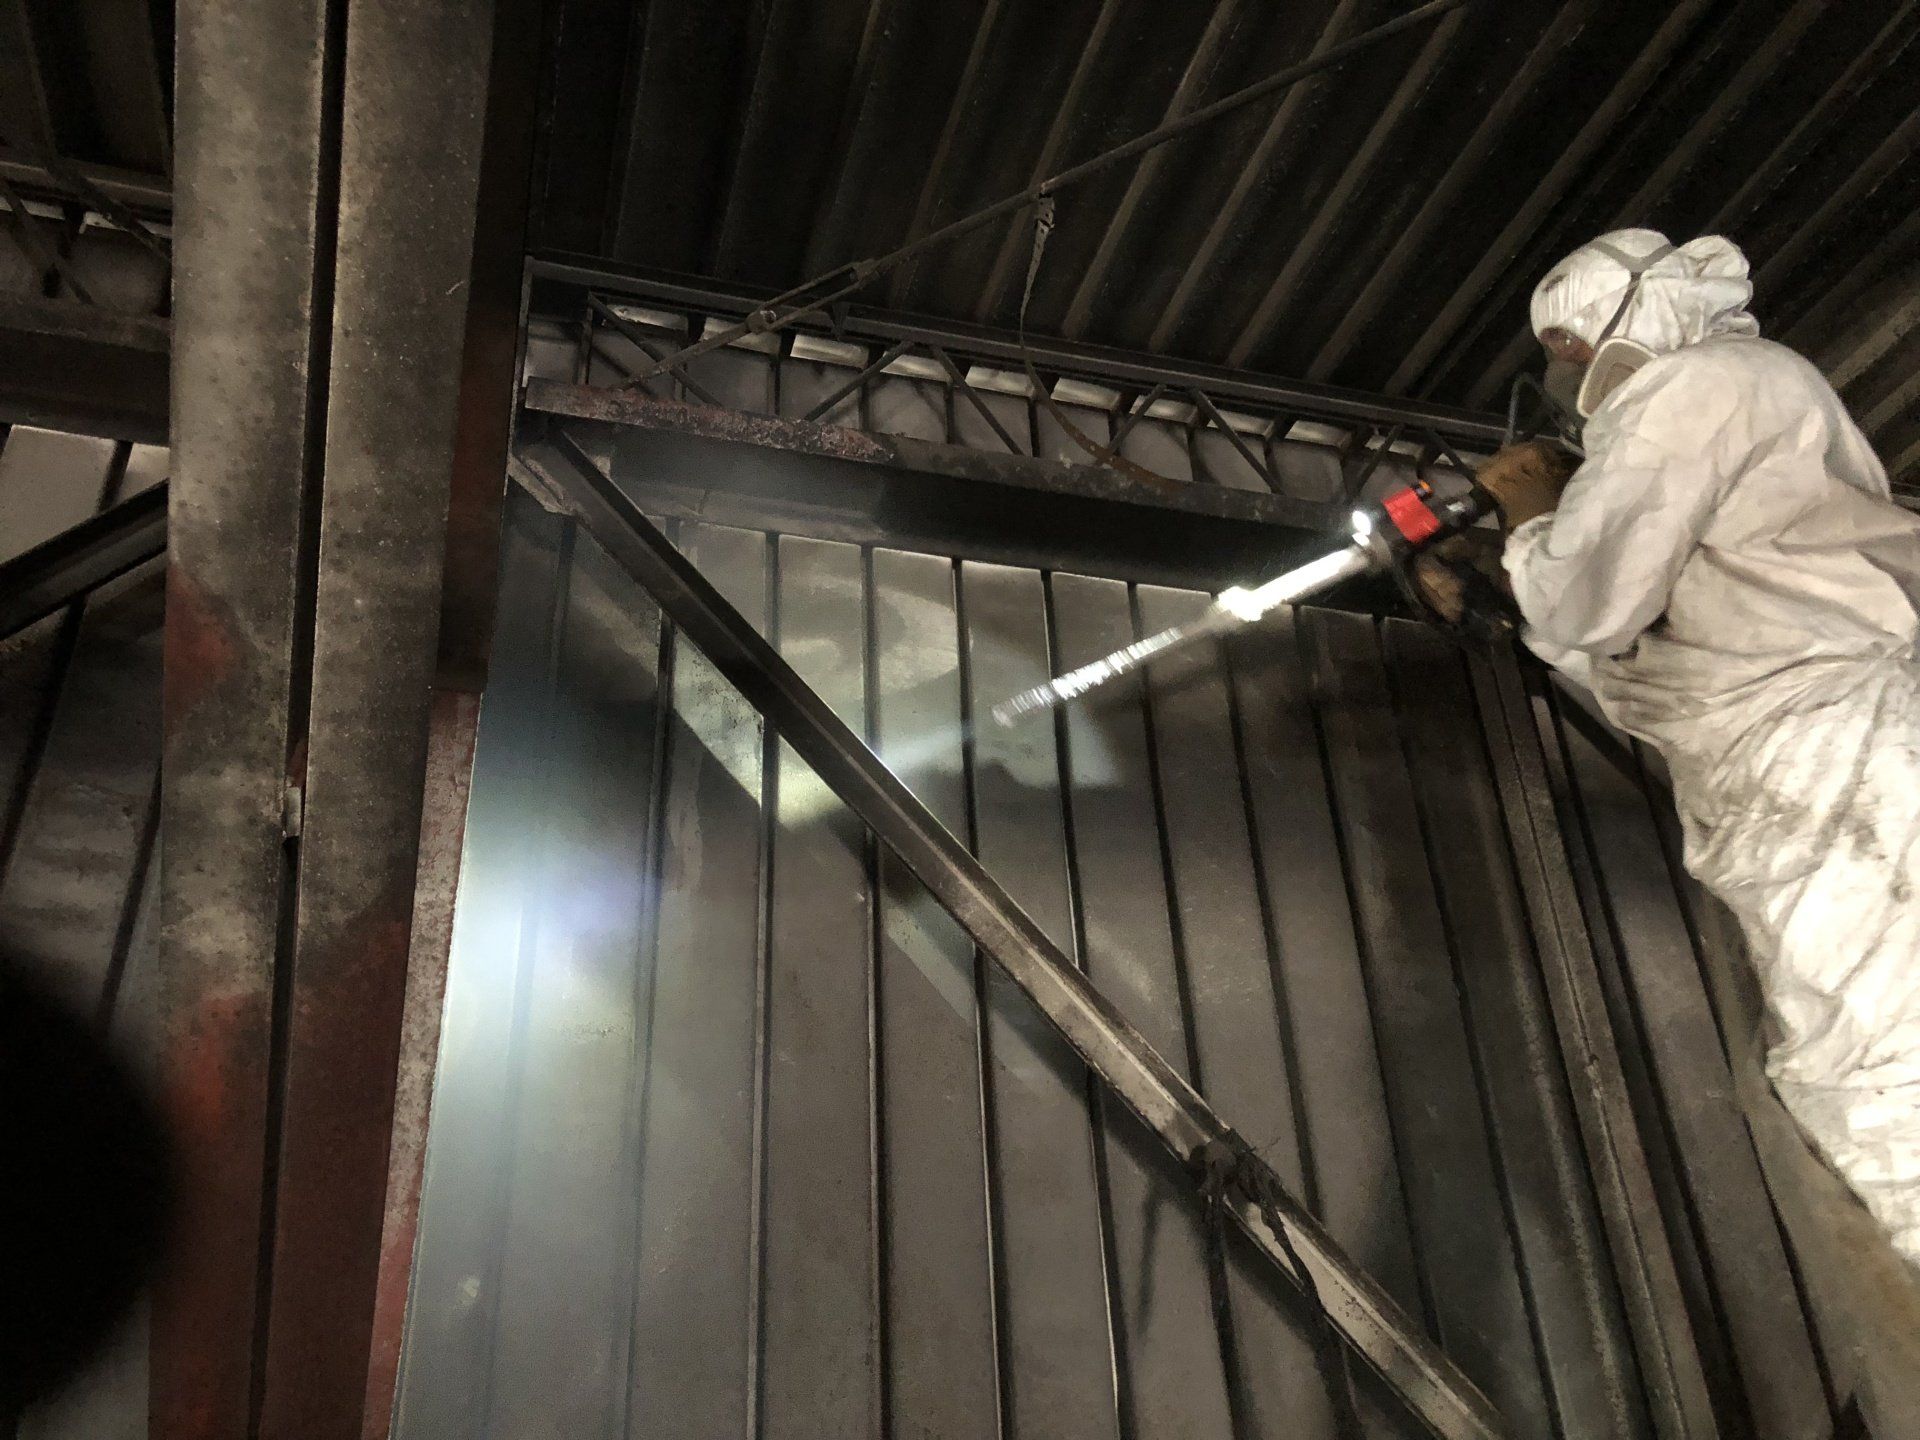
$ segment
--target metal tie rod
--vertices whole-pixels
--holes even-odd
[[[986,954],[1023,990],[1086,1063],[1192,1173],[1206,1147],[1238,1138],[1208,1104],[1066,957],[968,851],[717,591],[623,492],[555,424],[543,438],[528,437],[516,457],[538,491],[563,503],[611,557],[652,595],[665,614],[931,892]],[[1331,1319],[1349,1343],[1435,1435],[1446,1440],[1495,1440],[1511,1433],[1491,1403],[1267,1171],[1281,1220]],[[1237,1185],[1228,1191],[1227,1207],[1257,1249],[1290,1278],[1283,1242],[1269,1229],[1255,1197]]]

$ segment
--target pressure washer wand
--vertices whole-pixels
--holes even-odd
[[[1347,579],[1401,567],[1435,541],[1465,529],[1493,511],[1492,498],[1477,485],[1457,496],[1441,499],[1424,483],[1398,489],[1373,505],[1354,511],[1352,542],[1254,588],[1233,587],[1223,592],[1200,617],[1165,629],[1013,697],[991,709],[992,717],[1006,727],[1028,715],[1058,707],[1134,672],[1170,652],[1256,623],[1277,608],[1321,594]]]

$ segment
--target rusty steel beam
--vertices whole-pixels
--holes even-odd
[[[0,422],[24,424],[144,443],[165,443],[168,432],[169,394],[169,324],[163,319],[118,314],[75,301],[9,296],[0,299]]]
[[[419,856],[398,1057],[398,1069],[361,1440],[384,1440],[391,1428],[423,1179],[432,1091],[439,1041],[480,703],[477,693],[445,688],[435,694],[429,721]]]
[[[166,623],[160,912],[165,1097],[181,1158],[183,1200],[173,1253],[155,1294],[151,1348],[151,1428],[167,1440],[237,1440],[252,1433],[265,1227],[273,1193],[270,1130],[281,927],[292,878],[286,807],[295,746],[300,580],[309,570],[312,538],[305,514],[318,421],[316,335],[325,326],[329,148],[323,118],[330,39],[319,2],[237,14],[215,0],[183,0],[178,9],[176,119],[179,148],[174,325],[181,342],[173,377],[175,412]],[[251,119],[271,115],[271,146]]]
[[[585,386],[535,379],[527,385],[524,403],[529,412],[760,447],[800,455],[1091,499],[1106,500],[1310,531],[1336,529],[1342,515],[1321,504],[1290,497],[1195,483],[1169,490],[1102,467],[1077,465],[791,419],[768,417],[660,399],[635,390]]]
[[[1018,370],[1029,361],[1044,377],[1069,376],[1124,390],[1203,388],[1218,405],[1341,425],[1402,423],[1419,430],[1432,430],[1468,447],[1497,444],[1505,433],[1503,416],[1420,400],[1400,399],[1338,386],[1279,379],[1232,368],[1168,359],[1162,356],[1030,335],[1024,345],[1014,333],[965,323],[912,319],[850,306],[829,320],[803,321],[794,328],[882,345],[906,341],[939,347],[969,361]],[[761,306],[766,296],[658,271],[608,266],[585,257],[539,256],[532,263],[534,314],[576,316],[585,295],[594,294],[720,316],[748,315]]]
[[[153,1432],[168,1438],[355,1440],[384,1429],[403,1292],[423,1085],[419,1005],[431,1006],[457,852],[457,794],[485,660],[518,335],[537,8],[527,0],[383,7],[366,0],[311,0],[295,14],[237,23],[209,0],[186,0],[181,16],[175,479],[168,613],[163,931],[170,1101],[188,1172],[182,1244],[157,1297],[153,1337]]]
[[[525,208],[531,82],[491,85],[493,73],[523,66],[537,49],[525,27],[533,10],[519,1],[421,0],[409,5],[351,4],[344,57],[337,249],[312,631],[303,810],[284,1035],[283,1112],[261,1384],[261,1434],[315,1440],[362,1440],[390,1189],[391,1151],[425,801],[429,736],[440,650],[452,507],[476,506],[458,556],[480,573],[463,577],[467,605],[493,585],[489,533],[497,530],[517,324],[517,246],[482,234]],[[485,649],[484,623],[458,641],[476,679]],[[514,156],[487,167],[486,146],[512,136]]]

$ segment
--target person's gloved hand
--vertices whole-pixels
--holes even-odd
[[[1473,591],[1485,588],[1475,582],[1477,576],[1501,595],[1510,598],[1511,591],[1501,560],[1505,540],[1498,534],[1486,529],[1471,529],[1445,538],[1414,557],[1409,578],[1416,597],[1449,625],[1462,626],[1475,597]]]
[[[1578,459],[1548,441],[1536,440],[1508,446],[1495,454],[1476,472],[1476,481],[1497,503],[1505,527],[1510,531],[1532,519],[1555,510],[1568,481],[1578,467]]]

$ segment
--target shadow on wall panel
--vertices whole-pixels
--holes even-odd
[[[130,573],[60,615],[50,616],[0,644],[0,950],[92,1026],[149,1081],[155,1049],[155,957],[152,933],[160,732],[162,567],[156,562]],[[17,426],[0,433],[0,562],[9,559],[165,476],[165,450]],[[18,1423],[19,1440],[130,1440],[147,1432],[146,1311],[142,1300],[107,1350],[61,1394],[25,1413]]]
[[[1537,715],[1557,778],[1584,902],[1595,911],[1596,952],[1630,1059],[1637,1108],[1677,1251],[1720,1405],[1759,1437],[1789,1437],[1820,1433],[1831,1407],[1818,1362],[1806,1342],[1806,1319],[1773,1206],[1742,1108],[1710,985],[1703,974],[1708,938],[1695,931],[1662,844],[1653,803],[1656,790],[1607,761],[1591,738],[1559,717],[1576,701],[1563,697],[1549,705],[1544,693],[1536,698]]]
[[[398,1436],[565,1435],[1333,1436],[1297,1300],[1234,1246],[1226,1312],[1213,1315],[1192,1187],[913,881],[583,536],[516,491],[510,501],[495,677],[483,708],[397,1423]],[[1013,731],[968,726],[994,700],[1200,605],[1190,592],[687,523],[675,539],[1147,1034],[1255,1142],[1348,1247],[1530,1435],[1643,1437],[1649,1431],[1462,655],[1420,628],[1307,610],[1202,663]],[[1362,1387],[1371,1435],[1420,1433],[1370,1382]]]

